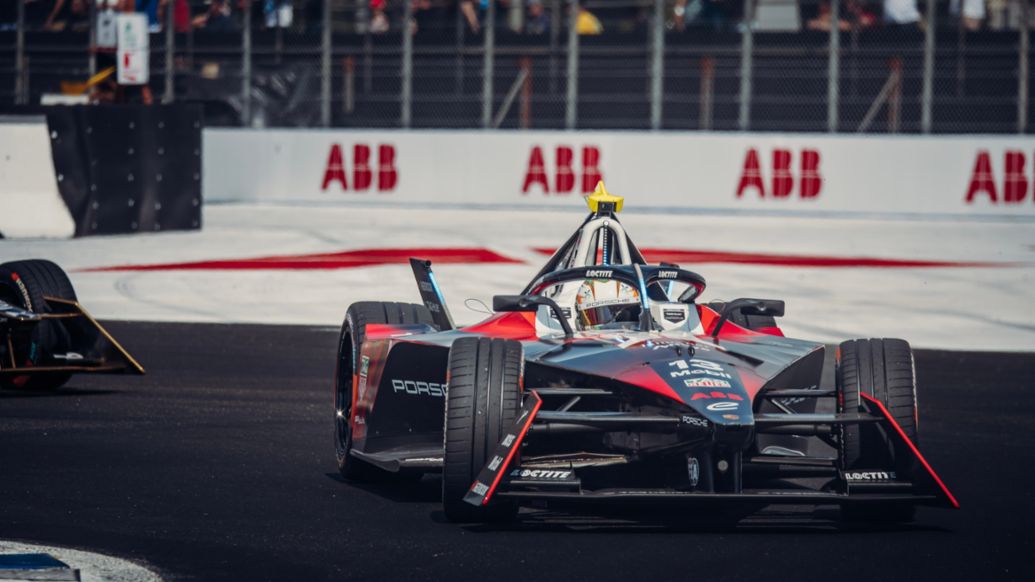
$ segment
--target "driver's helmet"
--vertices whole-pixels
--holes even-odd
[[[632,286],[616,280],[586,280],[579,287],[575,302],[577,315],[576,319],[579,329],[587,330],[630,327],[627,324],[639,322],[641,307],[639,294]]]

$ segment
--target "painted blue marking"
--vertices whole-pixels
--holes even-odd
[[[52,569],[58,568],[69,569],[68,565],[45,553],[32,553],[30,554],[0,554],[0,570],[29,570]]]

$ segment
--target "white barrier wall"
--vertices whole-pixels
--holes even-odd
[[[75,224],[58,190],[46,121],[41,118],[38,122],[0,122],[0,236],[7,238],[41,237],[54,238],[68,238],[74,236]]]
[[[611,192],[626,196],[634,209],[697,209],[856,214],[860,213],[1035,217],[1035,195],[1032,191],[1035,139],[1009,136],[869,137],[812,135],[533,131],[525,132],[294,130],[211,130],[204,133],[204,192],[207,200],[378,202],[384,204],[438,204],[511,207],[553,205],[581,205],[581,195],[592,190],[601,176]]]

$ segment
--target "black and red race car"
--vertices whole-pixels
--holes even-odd
[[[784,313],[783,301],[755,299],[700,303],[706,281],[698,274],[674,265],[648,265],[616,217],[624,201],[605,192],[602,183],[588,201],[592,213],[519,294],[494,296],[494,314],[478,324],[456,328],[427,261],[411,260],[423,304],[363,302],[350,305],[341,330],[335,382],[335,441],[339,470],[348,479],[360,478],[375,470],[404,473],[441,472],[445,515],[453,521],[493,521],[514,518],[520,504],[564,506],[649,503],[758,508],[773,504],[838,505],[844,518],[900,522],[912,520],[916,506],[959,507],[956,500],[919,451],[915,370],[909,344],[892,338],[844,341],[835,351],[833,382],[822,382],[827,348],[821,343],[784,337],[774,319]]]
[[[75,373],[120,373],[143,374],[144,369],[79,303],[74,289],[65,272],[56,264],[48,260],[33,259],[0,263],[0,388],[27,390],[53,390],[63,386]]]

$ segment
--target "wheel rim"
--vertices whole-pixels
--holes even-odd
[[[352,383],[354,375],[354,360],[351,334],[347,330],[342,336],[339,352],[339,359],[336,372],[335,387],[335,432],[336,450],[340,461],[344,461],[351,446],[351,430],[350,423],[352,403]]]

